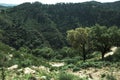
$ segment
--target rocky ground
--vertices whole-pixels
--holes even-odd
[[[18,65],[14,65],[6,69],[6,80],[23,80],[21,79],[28,80],[48,80],[47,77],[50,76],[54,76],[49,79],[50,80],[56,80],[55,77],[60,71],[52,71],[51,73],[50,68],[43,66],[38,66],[40,67],[34,66],[22,68],[18,68],[20,67]],[[86,76],[88,80],[107,80],[106,77],[106,76],[111,75],[109,76],[113,76],[118,80],[120,80],[120,70],[119,68],[111,67],[105,67],[101,68],[92,68],[82,69],[78,71],[74,72],[73,71],[72,69],[68,69],[64,71],[67,73],[73,74],[75,75],[80,77],[81,78],[85,78]],[[63,63],[55,62],[50,62],[49,64],[53,67],[60,67],[65,65],[65,63],[61,62]],[[34,78],[36,79],[31,79]],[[33,77],[30,77],[31,76]],[[24,79],[25,78],[27,79]]]

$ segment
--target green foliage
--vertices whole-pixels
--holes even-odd
[[[32,51],[32,54],[36,56],[36,57],[39,56],[37,57],[42,57],[48,59],[54,58],[55,54],[56,55],[53,49],[51,48],[45,47],[43,48],[37,48]]]
[[[81,78],[72,74],[64,72],[60,72],[59,75],[59,76],[58,80],[87,80],[87,78]]]
[[[80,71],[80,67],[74,67],[73,70],[73,72]]]
[[[59,53],[63,58],[70,57],[71,58],[76,56],[77,54],[78,56],[78,52],[74,49],[69,47],[64,47],[58,51],[58,55]]]
[[[37,65],[44,64],[46,65],[43,58],[50,60],[51,59],[60,59],[67,58],[63,60],[68,64],[75,64],[78,66],[67,66],[66,68],[70,67],[74,67],[74,71],[78,69],[76,68],[99,67],[103,64],[104,65],[110,65],[108,61],[104,64],[100,62],[95,62],[77,63],[82,59],[81,56],[82,56],[85,62],[86,57],[88,59],[95,57],[99,57],[95,55],[90,55],[94,51],[100,51],[103,59],[105,54],[109,50],[111,46],[120,46],[120,28],[119,30],[120,22],[119,24],[120,19],[119,2],[106,4],[106,3],[91,2],[83,3],[67,3],[69,4],[60,3],[53,5],[42,4],[38,2],[34,2],[36,3],[24,3],[22,4],[6,10],[1,11],[0,14],[0,52],[1,58],[2,60],[2,56],[7,56],[7,59],[9,54],[13,54],[13,58],[7,62],[5,66],[10,66],[14,64],[19,64],[19,65],[24,67],[33,65]],[[109,60],[114,61],[119,61],[120,56],[119,55],[120,50],[117,50],[113,56],[109,56]],[[80,57],[75,58],[77,57],[79,53]],[[87,27],[80,27],[82,26],[89,26]],[[69,41],[70,45],[66,42]],[[71,47],[71,46],[75,48],[75,50]],[[66,37],[67,35],[67,40],[66,41]],[[101,25],[106,25],[104,26]],[[112,25],[117,25],[115,26]],[[66,33],[67,30],[67,34]]]
[[[88,41],[88,36],[90,29],[88,28],[76,28],[75,30],[71,30],[67,31],[67,39],[73,47],[79,49],[81,46],[82,48],[82,45],[87,43]]]
[[[34,56],[30,53],[29,54],[30,51],[26,49],[28,48],[20,48],[20,51],[17,51],[13,48],[9,47],[9,46],[4,44],[0,42],[0,56],[1,54],[0,58],[0,62],[1,60],[0,66],[6,67],[11,66],[16,64],[20,66],[18,67],[24,67],[33,65],[40,66],[38,65],[43,65],[48,66],[48,65],[45,61],[44,63],[45,60],[41,58],[38,58]],[[12,55],[12,57],[9,56]]]
[[[9,60],[9,54],[11,54],[14,50],[15,49],[8,46],[9,45],[5,45],[5,44],[0,42],[0,63],[1,61],[0,66],[5,67],[8,65],[6,64],[10,62],[8,62]]]
[[[96,25],[91,28],[90,37],[92,41],[92,46],[93,44],[92,49],[97,51],[101,51],[102,57],[103,60],[104,58],[105,53],[109,51],[110,48],[114,45],[115,46],[119,46],[120,33],[119,29],[120,30],[118,27],[113,26],[108,28],[105,26]]]
[[[51,65],[50,70],[51,71],[59,71],[60,69],[60,67],[52,67]]]
[[[79,59],[71,58],[73,59],[69,58],[67,58],[64,60],[67,64],[71,64],[71,63],[75,64]]]
[[[118,47],[116,51],[115,51],[113,55],[110,55],[104,59],[107,61],[112,61],[113,62],[120,61],[120,47]]]
[[[0,43],[0,51],[6,53],[4,54],[12,53],[15,49],[1,42]]]
[[[71,64],[66,65],[69,67],[67,68],[74,68],[74,64],[71,63]]]
[[[31,50],[27,47],[25,46],[21,47],[19,49],[20,52],[29,53],[30,53]]]
[[[46,62],[44,62],[45,60],[41,58],[36,57],[31,54],[18,51],[14,52],[12,60],[9,61],[10,64],[8,65],[11,66],[14,64],[17,64],[21,67],[25,67],[35,65],[36,66],[43,65],[47,66]]]
[[[0,52],[0,60],[1,64],[0,62],[0,67],[3,67],[7,64],[5,64],[7,61],[6,54],[4,52]]]
[[[11,25],[12,23],[9,18],[10,17],[5,16],[1,14],[0,17],[0,29],[4,29],[4,27],[7,27]]]
[[[0,42],[0,69],[1,73],[0,78],[3,80],[5,80],[6,75],[5,68],[5,67],[9,66],[6,64],[9,63],[9,55],[8,57],[9,53],[11,53],[13,51],[12,48]]]
[[[113,57],[113,61],[120,61],[120,47],[118,47],[116,51],[115,51],[113,56],[111,57]]]
[[[107,77],[106,76],[105,72],[104,74],[101,74],[101,78]]]
[[[117,80],[113,75],[109,75],[109,73],[106,77],[107,80]]]
[[[83,51],[82,52],[84,62],[86,59],[86,54],[89,44],[88,46],[89,41],[89,38],[90,28],[76,28],[75,30],[71,30],[67,31],[67,39],[72,46],[73,47],[76,49]]]
[[[59,76],[59,80],[75,80],[75,76],[74,75],[63,72],[61,72]]]
[[[96,61],[98,62],[89,61],[87,62],[82,63],[84,62],[78,62],[76,65],[76,67],[85,69],[91,67],[97,68],[101,68],[106,66],[110,66],[110,62],[104,62],[98,61],[100,62]]]
[[[0,29],[4,30],[5,31],[4,38],[3,42],[17,49],[25,45],[31,49],[41,47],[51,47],[55,49],[59,49],[63,47],[68,45],[67,41],[66,40],[66,31],[72,29],[74,29],[81,26],[92,26],[98,23],[98,24],[107,26],[107,27],[115,25],[119,27],[120,25],[119,21],[120,17],[119,6],[120,3],[119,2],[113,3],[108,3],[110,4],[104,3],[95,2],[91,1],[93,2],[77,3],[71,3],[67,4],[63,3],[60,3],[53,5],[42,4],[38,2],[32,3],[24,3],[20,5],[10,8],[9,8],[5,10],[1,10],[0,21]],[[111,34],[109,35],[113,35],[112,33],[112,29],[115,30],[113,31],[114,33],[117,28],[113,28],[110,30]],[[80,42],[86,42],[85,38],[84,40]],[[105,37],[106,35],[107,34],[103,35]]]
[[[3,32],[4,31],[0,30],[0,42],[3,38]]]

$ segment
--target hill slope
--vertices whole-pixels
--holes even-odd
[[[120,26],[119,19],[120,21],[120,10],[119,12],[120,6],[119,7],[120,1],[111,3],[101,3],[93,1],[89,2],[79,3],[70,3],[66,4],[64,3],[60,3],[53,5],[42,4],[38,2],[30,3],[24,3],[20,5],[14,7],[7,10],[6,13],[3,13],[3,16],[7,14],[8,20],[12,21],[12,24],[17,27],[21,27],[20,26],[29,32],[31,36],[27,37],[27,39],[22,38],[23,42],[18,41],[22,44],[20,46],[24,45],[24,44],[28,46],[28,45],[33,47],[38,46],[46,46],[54,48],[60,48],[66,45],[66,41],[65,37],[66,33],[67,30],[82,26],[92,26],[96,24],[104,25],[108,26],[117,25],[115,26]],[[11,45],[15,47],[17,46],[15,45]],[[27,40],[29,42],[24,42]],[[15,27],[14,29],[16,29]]]

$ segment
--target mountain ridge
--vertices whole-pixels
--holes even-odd
[[[17,6],[17,4],[10,4],[4,3],[0,3],[1,6],[10,7]]]

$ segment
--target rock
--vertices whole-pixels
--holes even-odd
[[[88,80],[92,80],[94,79],[88,78]]]
[[[50,72],[49,68],[48,68],[44,66],[39,66],[38,69],[40,70],[44,70],[48,72]]]
[[[19,69],[16,71],[21,72],[23,71],[23,69]]]
[[[49,64],[53,67],[60,67],[66,65],[63,63],[53,63],[55,62]]]
[[[39,68],[35,66],[33,66],[30,68],[37,69]]]
[[[9,66],[8,70],[13,70],[18,68],[18,65],[14,65],[10,67]]]
[[[32,68],[27,67],[23,69],[25,70],[23,71],[25,75],[26,74],[33,74],[37,71],[30,69]]]
[[[8,60],[11,60],[13,56],[14,55],[10,54],[8,56]]]
[[[45,76],[41,76],[40,80],[47,80],[47,77]]]
[[[110,51],[111,50],[112,51],[107,53],[103,56],[106,57],[107,57],[111,55],[114,55],[115,51],[119,48],[117,47],[111,47]]]
[[[56,80],[53,78],[49,79],[52,80]]]
[[[111,50],[113,52],[114,52],[119,48],[117,47],[111,47],[110,51]]]
[[[13,54],[10,54],[9,57],[12,58],[13,56]]]
[[[39,69],[44,70],[46,70],[46,67],[43,66],[39,66]]]
[[[114,52],[109,52],[105,54],[104,57],[107,57],[114,54]]]

